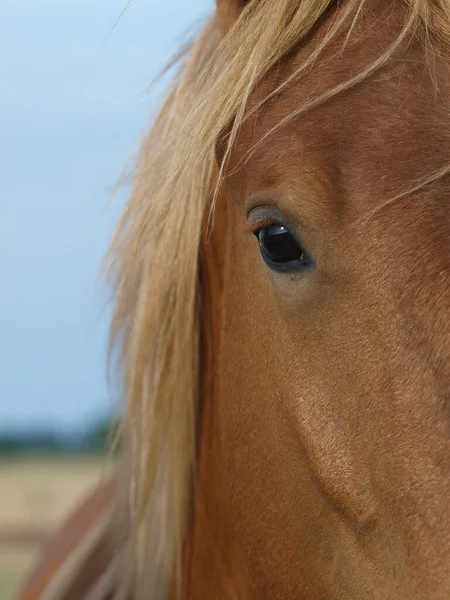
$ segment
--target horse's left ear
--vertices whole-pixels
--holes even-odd
[[[220,26],[222,30],[225,34],[238,18],[240,13],[244,7],[248,4],[250,0],[216,0],[217,10]]]

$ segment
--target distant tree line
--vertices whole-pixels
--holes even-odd
[[[116,419],[106,418],[97,422],[86,432],[73,435],[60,435],[52,430],[42,430],[22,432],[0,432],[0,457],[46,454],[61,455],[86,454],[101,454],[109,451],[115,438],[119,424]]]

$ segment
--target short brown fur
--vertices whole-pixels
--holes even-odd
[[[443,599],[450,597],[450,432],[448,419],[449,349],[449,177],[383,207],[384,202],[449,164],[450,136],[448,107],[450,72],[448,61],[436,56],[431,69],[422,30],[386,67],[367,81],[276,131],[248,157],[248,150],[306,98],[352,76],[356,67],[370,63],[395,36],[403,15],[402,10],[369,2],[354,31],[355,40],[339,55],[342,39],[337,38],[325,51],[319,80],[313,70],[299,86],[295,81],[242,126],[230,159],[228,237],[222,263],[225,274],[221,342],[215,353],[219,358],[217,393],[207,404],[217,424],[199,463],[206,466],[198,487],[218,510],[203,528],[198,525],[188,598],[242,598]],[[257,243],[246,231],[246,205],[252,197],[255,205],[274,205],[293,220],[317,260],[318,271],[309,278],[291,280],[272,274],[258,259]],[[249,110],[291,72],[309,50],[305,47],[271,72],[249,102]],[[216,569],[215,556],[204,542],[215,531],[215,547],[221,549],[222,579],[201,576]],[[376,207],[378,211],[367,221],[364,217]]]

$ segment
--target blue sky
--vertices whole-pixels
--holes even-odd
[[[99,279],[100,266],[113,225],[126,195],[126,189],[111,201],[111,189],[155,105],[160,88],[148,91],[148,85],[176,47],[177,39],[212,10],[212,0],[134,0],[116,28],[111,31],[127,0],[2,0],[0,8],[0,74],[2,82],[0,100],[0,168],[2,187],[0,198],[0,274],[2,285],[0,300],[0,429],[48,426],[64,431],[81,428],[112,405],[106,382],[105,353],[108,316]]]

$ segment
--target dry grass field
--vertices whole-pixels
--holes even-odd
[[[35,459],[15,459],[0,461],[0,600],[13,600],[18,586],[38,555],[41,545],[81,497],[89,491],[106,471],[107,461],[101,458],[37,458]]]

